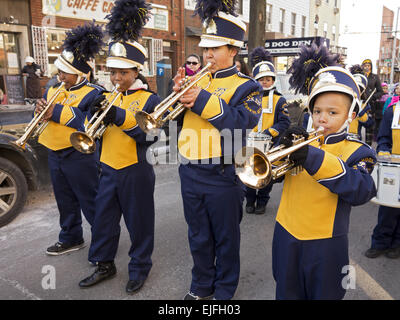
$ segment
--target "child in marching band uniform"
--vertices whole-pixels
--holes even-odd
[[[137,124],[135,117],[137,111],[141,110],[151,113],[160,101],[159,97],[148,89],[147,84],[142,81],[143,77],[139,73],[144,63],[146,56],[146,49],[136,41],[142,28],[148,20],[151,7],[143,1],[137,0],[117,0],[112,10],[107,28],[112,40],[109,45],[109,51],[106,64],[110,71],[110,79],[114,86],[118,84],[118,89],[122,94],[104,118],[104,124],[109,125],[102,136],[100,160],[101,166],[101,172],[98,195],[96,199],[96,216],[93,227],[92,238],[89,254],[91,259],[98,262],[97,267],[93,274],[79,282],[80,288],[87,288],[114,276],[116,272],[114,261],[118,248],[120,232],[120,220],[122,214],[131,239],[129,254],[131,259],[128,266],[129,278],[125,289],[128,294],[136,292],[143,286],[152,266],[151,257],[154,245],[154,198],[155,176],[153,168],[146,158],[146,151],[152,142],[146,141],[146,135]],[[107,94],[93,103],[90,110],[92,115],[100,108],[100,104]]]
[[[87,81],[93,71],[94,63],[92,59],[100,50],[103,44],[103,32],[101,28],[93,23],[84,26],[80,26],[68,32],[64,44],[64,50],[55,61],[55,65],[58,69],[59,80],[65,83],[64,88],[54,103],[49,109],[45,117],[49,120],[47,127],[40,135],[38,141],[49,150],[48,159],[51,178],[55,196],[60,215],[60,226],[59,241],[47,249],[46,254],[51,255],[61,255],[84,247],[81,211],[91,226],[93,226],[95,211],[95,200],[98,183],[98,171],[96,154],[82,154],[73,148],[70,141],[70,135],[78,130],[83,132],[84,122],[91,103],[103,93],[104,89]],[[60,82],[46,91],[43,99],[37,101],[36,111],[40,112],[47,104],[46,100],[50,100],[60,84]],[[88,259],[93,263],[96,261]]]
[[[361,133],[362,127],[365,127],[366,129],[371,128],[374,124],[374,120],[371,114],[371,107],[368,102],[359,112],[358,116],[351,122],[348,128],[348,133],[353,136],[357,139],[362,140]],[[365,94],[366,88],[368,84],[368,79],[363,73],[363,68],[359,65],[355,65],[350,68],[350,71],[353,75],[358,84],[361,94],[361,101],[362,107],[366,101],[369,97],[366,97]]]
[[[380,205],[378,213],[378,221],[373,231],[371,239],[371,247],[365,252],[365,256],[369,258],[375,258],[383,254],[387,257],[394,259],[400,257],[400,208],[391,207]],[[400,156],[400,101],[391,105],[385,110],[378,134],[377,141],[378,142],[377,149],[378,156],[389,157],[392,155]]]
[[[275,68],[272,62],[272,58],[269,52],[261,47],[254,49],[250,56],[253,67],[252,72],[254,78],[263,86],[262,113],[258,124],[252,132],[263,133],[272,138],[272,143],[275,144],[278,142],[280,135],[290,126],[290,122],[286,100],[276,89],[275,84]],[[269,195],[272,189],[273,183],[271,183],[267,186],[258,190],[246,186],[246,213],[263,214],[270,197]]]
[[[290,158],[296,166],[301,166],[305,169],[297,175],[285,174],[283,192],[277,215],[272,248],[273,274],[276,284],[276,299],[343,299],[346,289],[342,287],[343,267],[349,265],[348,250],[348,241],[349,217],[352,206],[364,204],[377,194],[371,173],[375,160],[375,152],[367,145],[348,136],[346,129],[348,125],[356,115],[360,106],[360,92],[356,81],[348,71],[336,65],[337,56],[331,56],[325,47],[317,47],[314,43],[310,48],[302,47],[300,55],[293,63],[289,71],[292,75],[289,83],[299,92],[309,95],[308,102],[315,128],[323,127],[323,137],[319,143],[313,142],[292,153]],[[287,146],[292,144],[293,134],[309,137],[304,127],[291,127],[283,135],[280,142]]]

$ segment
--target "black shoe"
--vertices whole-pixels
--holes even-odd
[[[47,247],[46,253],[47,255],[51,255],[55,256],[60,255],[81,249],[85,247],[84,240],[82,240],[78,243],[72,244],[58,242],[48,248]]]
[[[387,252],[389,250],[387,249],[382,249],[370,248],[365,252],[365,256],[369,258],[375,258]]]
[[[255,209],[255,214],[264,214],[265,212],[266,205],[258,205],[257,203],[257,207]]]
[[[388,250],[385,254],[385,255],[387,258],[396,259],[400,257],[400,247],[395,247],[397,248],[392,248]]]
[[[129,294],[135,293],[137,291],[142,287],[145,281],[146,280],[129,280],[126,286],[126,292]]]
[[[183,300],[209,300],[211,299],[213,295],[207,296],[206,297],[202,297],[198,296],[191,292],[189,292],[184,296]]]
[[[79,282],[79,286],[82,288],[86,288],[94,285],[107,279],[109,279],[116,275],[116,268],[114,262],[97,262],[97,267],[94,273],[88,277]]]
[[[255,208],[254,204],[246,204],[246,212],[250,214],[254,213],[255,212]]]

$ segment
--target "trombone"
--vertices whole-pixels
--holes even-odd
[[[183,79],[183,83],[180,90],[177,92],[173,92],[154,108],[154,112],[149,114],[144,111],[138,111],[135,116],[137,122],[140,128],[146,133],[153,135],[158,135],[159,129],[163,127],[166,122],[172,120],[176,119],[185,109],[182,103],[179,102],[168,115],[164,117],[164,116],[169,110],[185,93],[202,79],[206,76],[211,76],[211,74],[208,70],[212,63],[207,63],[207,65],[200,71],[192,77],[188,77],[188,76]]]
[[[47,126],[49,122],[48,120],[43,120],[44,116],[50,108],[51,106],[60,94],[60,93],[64,91],[64,87],[65,83],[63,81],[53,94],[44,109],[39,113],[35,113],[33,118],[26,127],[24,134],[20,138],[15,141],[11,141],[10,143],[24,150],[27,142],[31,138],[36,137],[40,135],[44,130]],[[60,103],[63,104],[66,98]]]
[[[78,151],[82,153],[87,154],[93,153],[96,149],[96,144],[95,140],[102,137],[107,127],[103,122],[105,117],[117,99],[121,96],[122,92],[118,92],[119,84],[116,84],[112,92],[101,102],[101,106],[99,110],[95,112],[89,121],[85,126],[85,132],[77,131],[73,132],[70,137],[70,141],[73,147]]]
[[[294,173],[299,168],[294,166],[293,162],[289,160],[289,155],[295,151],[310,143],[323,137],[323,129],[321,126],[320,128],[309,133],[308,140],[301,136],[295,136],[292,147],[288,147],[281,145],[271,149],[265,153],[258,149],[253,147],[244,147],[235,155],[235,163],[236,173],[241,181],[247,186],[251,188],[258,189],[264,188],[269,184],[271,180],[275,180],[287,173],[289,171],[293,169]],[[282,163],[275,163],[283,159]]]

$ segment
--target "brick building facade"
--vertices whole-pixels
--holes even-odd
[[[378,60],[376,73],[378,73],[382,81],[389,82],[391,72],[392,58],[393,44],[394,42],[392,30],[394,30],[394,18],[395,16],[393,11],[384,6],[382,15],[381,36],[380,43],[379,60]],[[399,49],[400,42],[397,38],[396,44],[396,48],[395,56],[399,58]],[[394,82],[398,82],[400,73],[395,67],[394,78]]]
[[[62,43],[65,38],[65,32],[72,28],[94,19],[99,23],[106,23],[105,17],[111,9],[115,0],[30,0],[30,4],[32,31],[33,54],[35,58],[44,68],[49,76],[53,70],[52,66],[57,56],[62,50]],[[139,42],[148,50],[148,58],[142,74],[148,79],[151,89],[157,92],[164,86],[164,82],[171,77],[176,66],[183,63],[184,55],[184,36],[183,17],[184,7],[183,0],[154,0],[149,2],[153,5],[152,17],[143,30],[142,37]],[[96,78],[102,84],[106,84],[109,88],[108,74],[105,67],[106,47],[96,58]]]

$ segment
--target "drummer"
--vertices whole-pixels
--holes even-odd
[[[289,127],[290,123],[286,100],[276,89],[275,84],[276,75],[275,74],[275,68],[272,62],[272,58],[269,52],[262,47],[258,47],[253,50],[250,57],[253,68],[252,70],[253,76],[263,87],[262,110],[262,115],[257,126],[252,130],[259,135],[265,135],[267,139],[272,139],[272,144],[277,143],[281,134]],[[247,187],[246,194],[246,212],[250,214],[263,214],[270,197],[269,195],[272,189],[272,182],[269,185],[262,189],[257,190]]]
[[[371,247],[365,252],[365,256],[369,258],[375,258],[383,254],[389,258],[395,259],[400,257],[400,208],[389,207],[381,205],[378,212],[378,221],[373,231],[371,239]],[[378,157],[387,157],[389,160],[392,155],[400,155],[400,127],[399,123],[400,119],[400,101],[396,104],[391,106],[385,110],[378,134],[377,141],[378,142],[377,149]]]

